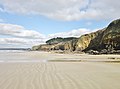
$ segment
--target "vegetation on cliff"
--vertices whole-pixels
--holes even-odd
[[[46,44],[52,45],[50,44],[56,44],[62,42],[66,42],[72,40],[76,40],[78,38],[72,37],[64,38],[58,37],[57,38],[53,38],[47,41],[46,40]]]

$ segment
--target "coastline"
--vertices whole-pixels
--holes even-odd
[[[22,51],[18,52],[11,52],[13,53],[9,52],[5,53],[7,52],[1,52],[0,55],[0,61],[11,62],[16,62],[14,61],[19,62],[21,61],[26,62],[32,62],[37,61],[35,62],[49,61],[47,62],[58,60],[68,60],[68,61],[70,60],[74,62],[75,60],[77,61],[81,61],[83,62],[88,61],[86,62],[91,61],[119,61],[120,59],[120,55],[116,54],[108,54],[94,55],[83,53],[71,53],[73,52],[67,53],[58,53],[57,51],[57,53],[53,51],[52,52],[48,51],[50,52],[42,51]]]

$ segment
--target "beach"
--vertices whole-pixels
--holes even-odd
[[[0,53],[0,89],[120,89],[120,83],[119,85],[120,79],[120,55],[98,55],[78,54],[60,54],[45,52],[39,52],[35,51],[29,52],[30,51],[26,52],[15,52],[9,53],[11,52],[5,53]]]

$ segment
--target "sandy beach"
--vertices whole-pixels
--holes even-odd
[[[59,54],[43,52],[20,52],[16,53],[0,53],[0,89],[120,89],[120,83],[119,85],[120,79],[120,55],[98,55],[78,54]]]

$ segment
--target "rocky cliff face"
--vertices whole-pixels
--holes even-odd
[[[76,48],[75,47],[77,40],[75,40],[75,39],[70,41],[58,43],[54,48],[54,50],[63,50],[66,51],[64,50],[71,51],[75,51]]]
[[[84,51],[86,52],[90,50],[94,50],[99,52],[103,52],[104,54],[104,52],[109,53],[113,51],[113,50],[117,51],[115,50],[120,50],[120,19],[119,19],[117,20],[116,20],[112,22],[108,25],[108,27],[98,31],[88,34],[83,35],[77,39],[76,38],[71,40],[65,41],[63,40],[62,42],[60,39],[60,42],[55,44],[48,44],[36,46],[33,47],[33,50],[46,50],[44,51],[49,50],[49,51],[52,50],[62,50],[67,51],[65,50],[69,51],[67,50],[72,51]],[[53,43],[54,41],[54,40],[52,40]],[[51,43],[51,40],[49,40],[50,41]],[[56,42],[56,38],[55,41]]]
[[[47,51],[54,50],[54,49],[57,44],[52,45],[44,44],[42,45],[33,46],[32,49],[34,51],[39,50],[43,51]]]
[[[102,32],[104,31],[104,29],[88,34],[82,35],[78,40],[76,44],[76,49],[77,51],[83,51],[83,50],[86,50],[90,46],[91,48],[94,45],[94,46],[97,46],[99,43],[98,39],[100,39],[100,36]],[[96,38],[97,38],[97,39]],[[95,39],[96,39],[96,40]]]
[[[51,45],[47,44],[46,44],[35,46],[32,47],[32,50],[38,50],[47,51],[58,50],[62,50],[67,51],[65,50],[70,51],[74,51],[75,49],[75,47],[77,40],[73,39],[75,40],[68,41],[66,42],[62,42],[54,44],[49,44]]]
[[[120,50],[120,19],[116,20],[109,24],[109,25],[106,29],[103,34],[103,37],[101,41],[101,46],[103,46],[105,48],[109,50],[115,49],[116,50]]]
[[[86,51],[91,50],[96,50],[100,52],[103,52],[104,54],[103,50],[106,50],[105,54],[106,53],[111,53],[115,51],[116,53],[116,50],[120,50],[120,19],[116,20],[112,22],[108,25],[108,27],[103,30],[92,40],[91,41],[88,47],[85,49]]]
[[[87,51],[93,49],[91,50],[95,50],[99,51],[101,48],[100,43],[101,45],[101,41],[103,37],[103,34],[106,29],[105,27],[104,29],[100,30],[94,33],[96,34],[94,38],[90,40],[90,43],[89,43],[87,48],[84,49],[84,51]]]

